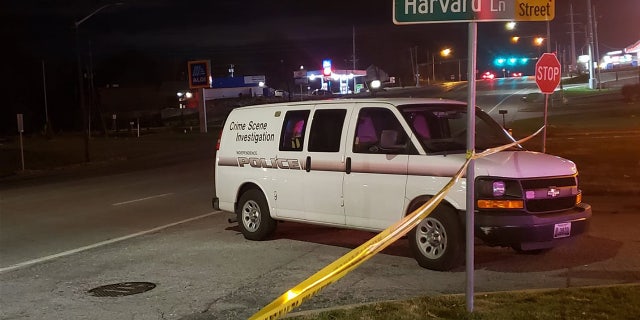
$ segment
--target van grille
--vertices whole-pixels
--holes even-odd
[[[547,188],[551,186],[559,187],[572,186],[576,186],[576,178],[572,176],[570,177],[560,177],[545,179],[541,179],[521,180],[521,185],[524,190],[544,188]]]
[[[570,196],[572,197],[567,197],[551,199],[546,199],[526,200],[526,207],[529,212],[547,212],[565,210],[570,209],[575,206],[576,196]]]
[[[534,192],[536,195],[534,199],[528,199],[525,196],[525,204],[527,211],[534,213],[559,211],[571,209],[575,206],[577,190],[577,180],[575,176],[569,177],[558,177],[546,179],[541,179],[521,180],[521,185],[524,192]],[[553,194],[557,192],[559,194]]]

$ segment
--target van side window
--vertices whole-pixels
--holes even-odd
[[[310,131],[308,151],[313,152],[336,152],[340,151],[340,145],[345,116],[346,116],[346,109],[334,109],[330,110],[315,110],[313,117]]]
[[[354,153],[393,154],[416,154],[417,152],[400,123],[395,116],[390,110],[382,108],[362,108],[359,112],[353,148]]]
[[[310,112],[309,110],[300,110],[296,111],[289,111],[285,114],[282,131],[280,139],[279,150],[282,151],[302,151],[304,146],[304,136]]]

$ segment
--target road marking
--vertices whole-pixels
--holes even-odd
[[[522,93],[524,91],[528,91],[532,89],[522,89],[518,91],[515,91],[517,92],[511,94],[503,99],[490,110],[486,113],[490,114],[491,113],[505,101],[514,95]]]
[[[175,193],[164,193],[166,194],[161,194],[147,197],[143,198],[136,199],[128,201],[121,202],[112,204],[112,206],[118,206],[126,204],[128,204],[136,202],[143,201],[151,199],[172,195]]]
[[[204,218],[223,212],[224,211],[214,211],[209,213],[161,226],[151,229],[113,239],[108,240],[89,245],[74,249],[51,255],[26,261],[6,267],[0,268],[0,274],[21,268],[37,264],[58,258],[67,256],[103,246],[119,242],[140,236],[159,231],[178,225]]]

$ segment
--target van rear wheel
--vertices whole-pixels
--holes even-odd
[[[454,211],[446,207],[439,206],[428,216],[424,219],[413,229],[409,232],[408,236],[409,244],[415,258],[420,266],[428,269],[440,271],[448,271],[462,264],[464,256],[464,236],[461,225],[458,220]]]
[[[272,219],[266,199],[261,191],[255,189],[251,189],[247,191],[240,197],[239,204],[236,210],[237,218],[242,233],[246,239],[253,240],[263,240],[274,234],[276,227],[276,221]]]

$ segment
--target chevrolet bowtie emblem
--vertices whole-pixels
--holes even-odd
[[[547,194],[548,196],[552,198],[557,197],[560,193],[560,191],[558,189],[554,188],[549,188]]]

